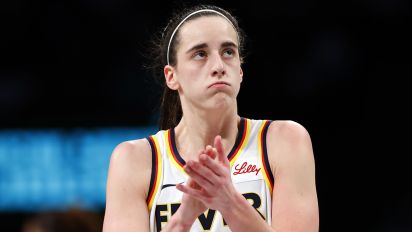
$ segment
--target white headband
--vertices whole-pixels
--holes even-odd
[[[236,28],[230,20],[223,14],[215,10],[209,9],[203,9],[201,10],[200,10],[193,12],[184,18],[177,26],[173,32],[170,38],[167,49],[167,64],[170,65],[169,60],[169,51],[171,43],[175,34],[181,25],[189,18],[194,15],[198,13],[205,12],[212,12],[217,14],[225,18],[233,27],[236,31]]]

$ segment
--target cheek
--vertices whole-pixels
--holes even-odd
[[[196,87],[198,84],[198,77],[199,73],[198,70],[189,70],[187,69],[181,72],[180,71],[180,75],[179,82],[183,92],[191,92],[195,91]]]
[[[238,82],[235,88],[236,94],[236,96],[239,92],[241,87],[241,82],[242,81]]]
[[[206,74],[204,70],[204,68],[194,65],[191,65],[190,67],[185,70],[185,78],[186,82],[196,85],[195,84],[201,81],[203,76],[206,76],[203,74]]]

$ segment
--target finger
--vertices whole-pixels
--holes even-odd
[[[214,151],[213,149],[215,149],[211,146],[209,144],[206,148],[206,154],[213,159],[215,159],[217,155]]]
[[[200,165],[194,161],[188,161],[184,169],[189,176],[197,183],[204,188],[206,188],[211,189],[213,184],[209,179],[202,175],[199,171],[200,170],[204,171],[201,166],[203,166],[204,165]]]
[[[188,178],[187,185],[193,188],[200,189],[201,189],[200,185],[193,180],[192,178]]]
[[[195,192],[198,192],[200,194],[204,193],[201,190],[193,188],[191,186],[183,184],[182,182],[181,184],[177,184],[176,187],[179,190],[185,193],[191,194]]]
[[[212,159],[208,156],[203,154],[203,155],[200,156],[200,160],[202,164],[209,168],[215,174],[220,177],[225,176],[226,174],[226,168],[222,167],[222,165],[215,160]],[[215,181],[212,183],[216,183]]]
[[[206,149],[201,149],[200,151],[199,149],[198,156],[199,156],[204,153],[206,153]]]
[[[211,199],[210,195],[209,195],[205,192],[200,190],[194,189],[182,184],[178,184],[177,186],[176,184],[176,188],[180,191],[189,195],[197,199],[203,201],[201,202],[207,203],[211,201],[210,199]]]
[[[217,149],[215,148],[213,148],[212,151],[215,155],[216,157],[218,154]]]
[[[218,160],[223,161],[225,161],[227,158],[225,154],[224,155],[223,147],[221,139],[221,136],[219,135],[215,137],[214,144],[215,149],[216,147]]]
[[[212,186],[219,182],[219,175],[216,173],[222,173],[221,168],[222,170],[222,166],[220,166],[217,164],[214,166],[212,167],[216,169],[217,170],[214,170],[207,166],[203,164],[204,163],[200,161],[198,162],[193,162],[193,164],[191,167],[195,172],[203,177],[210,182]],[[201,155],[200,159],[202,159],[201,157],[205,157],[214,162],[217,163],[218,161],[213,160],[208,156],[204,154]]]

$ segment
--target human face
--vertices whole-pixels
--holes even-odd
[[[172,70],[174,86],[179,92],[183,108],[185,104],[191,104],[203,108],[227,107],[229,105],[236,105],[236,98],[239,91],[243,73],[240,64],[237,33],[231,24],[225,19],[219,16],[204,16],[186,22],[180,29],[178,36],[178,46],[176,51],[177,65]]]

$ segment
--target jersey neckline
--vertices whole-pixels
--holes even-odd
[[[237,152],[242,146],[242,144],[245,139],[246,131],[246,127],[247,119],[240,117],[240,121],[239,123],[237,136],[234,144],[231,150],[227,156],[227,157],[230,162]],[[172,154],[173,157],[180,166],[183,167],[186,163],[185,161],[179,153],[177,147],[175,137],[175,128],[171,128],[170,130],[169,128],[170,138],[170,143]]]

